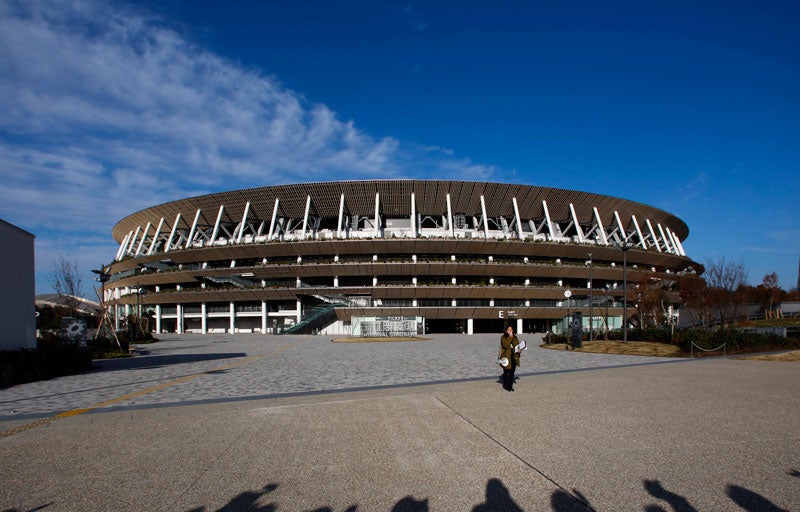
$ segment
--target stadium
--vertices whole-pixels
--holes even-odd
[[[681,219],[658,208],[620,198],[577,191],[527,185],[463,181],[392,179],[291,184],[221,192],[169,202],[133,213],[116,224],[112,235],[120,245],[113,262],[104,269],[103,298],[118,319],[145,311],[150,318],[149,329],[155,332],[198,333],[301,333],[364,336],[415,335],[429,333],[498,333],[509,323],[521,332],[564,332],[575,322],[595,332],[622,327],[624,317],[633,323],[637,314],[638,283],[663,281],[685,272],[702,272],[702,266],[688,258],[683,248],[689,229]]]

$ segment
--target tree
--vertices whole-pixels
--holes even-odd
[[[640,328],[653,327],[662,327],[668,324],[672,304],[679,303],[677,294],[673,290],[677,280],[671,275],[652,272],[640,273],[633,279],[637,293],[637,305],[638,323]]]
[[[774,313],[775,305],[783,300],[786,294],[779,286],[779,281],[776,273],[772,272],[764,276],[761,284],[758,288],[762,289],[764,298],[762,304],[766,314]]]
[[[678,287],[682,304],[688,309],[680,314],[689,316],[689,324],[701,324],[705,329],[710,319],[710,307],[707,299],[708,289],[706,281],[697,274],[682,274],[678,279]],[[691,318],[691,312],[695,313],[697,318]]]
[[[53,263],[53,269],[50,276],[51,285],[59,296],[64,300],[65,304],[69,310],[70,316],[74,316],[80,302],[78,298],[82,296],[82,279],[78,269],[77,262],[69,260],[61,254],[58,261]]]
[[[727,262],[724,256],[716,260],[708,260],[705,267],[706,282],[708,287],[707,299],[711,308],[715,313],[723,327],[727,324],[732,325],[739,314],[739,310],[746,300],[741,288],[746,284],[747,272],[742,262]]]

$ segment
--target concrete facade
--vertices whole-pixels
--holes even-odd
[[[0,293],[0,350],[15,350],[23,348],[35,348],[36,344],[35,296],[34,253],[34,235],[0,219],[0,245],[3,249],[0,253],[0,266],[5,270],[2,282],[2,293]]]

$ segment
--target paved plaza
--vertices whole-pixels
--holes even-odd
[[[336,343],[324,336],[164,335],[159,343],[143,345],[135,358],[97,362],[94,371],[0,390],[0,510],[319,511],[560,511],[583,510],[613,511],[800,510],[800,364],[717,358],[696,360],[588,354],[541,349],[531,336],[514,393],[501,390],[496,363],[499,335],[432,335],[422,342]]]

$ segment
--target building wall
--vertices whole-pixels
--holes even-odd
[[[0,253],[0,268],[5,269],[0,292],[0,350],[16,350],[22,348],[35,348],[36,342],[34,255],[34,235],[0,219],[0,245],[3,249]]]

